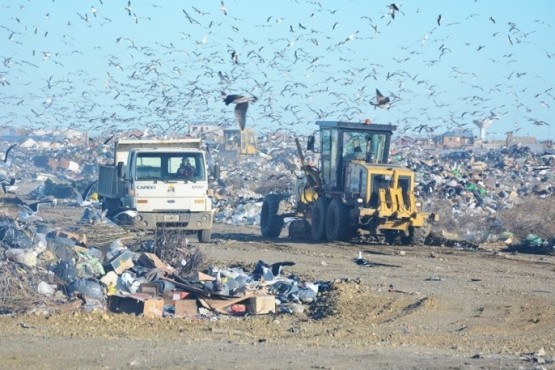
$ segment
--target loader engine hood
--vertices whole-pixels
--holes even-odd
[[[345,191],[361,198],[365,207],[374,208],[378,208],[380,201],[380,190],[385,193],[386,198],[390,201],[393,194],[398,194],[402,198],[397,200],[403,202],[403,207],[411,211],[415,211],[414,190],[414,171],[402,166],[387,164],[371,164],[360,161],[354,161],[346,163],[345,174]]]

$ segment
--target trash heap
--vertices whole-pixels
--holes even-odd
[[[479,153],[470,151],[468,159],[450,160],[443,156],[408,149],[398,152],[394,160],[416,171],[417,175],[417,197],[422,200],[425,210],[439,213],[441,222],[435,226],[435,231],[445,233],[453,238],[470,241],[478,244],[500,242],[507,245],[514,244],[529,245],[527,236],[537,233],[545,250],[555,245],[555,236],[551,227],[541,229],[541,225],[551,225],[555,217],[555,210],[551,207],[535,206],[553,204],[555,189],[555,164],[550,155],[530,152],[527,147],[515,146],[500,150]],[[538,218],[526,228],[514,222],[514,218],[521,214],[529,212],[520,209],[527,204],[534,205]]]
[[[36,220],[25,222],[4,218],[0,224],[0,254],[0,314],[36,312],[47,314],[55,312],[69,312],[77,310],[135,314],[150,317],[168,316],[173,317],[203,317],[215,318],[222,314],[231,315],[247,315],[277,313],[300,313],[305,311],[307,305],[316,300],[322,283],[310,283],[294,275],[285,276],[284,268],[295,264],[290,262],[268,264],[259,260],[250,272],[241,267],[223,268],[211,267],[200,272],[200,266],[187,266],[196,261],[201,261],[200,252],[195,246],[187,245],[188,254],[183,256],[179,268],[174,267],[160,259],[156,253],[155,241],[148,239],[125,246],[121,238],[116,238],[112,243],[96,246],[87,238],[86,233],[68,232],[50,229]],[[119,229],[112,224],[90,224],[86,221],[90,234],[106,235]]]

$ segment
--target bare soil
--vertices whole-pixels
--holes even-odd
[[[269,263],[288,260],[296,262],[286,270],[311,281],[334,281],[333,289],[321,297],[320,311],[327,314],[318,319],[310,307],[303,313],[234,317],[222,315],[218,319],[194,318],[183,319],[167,318],[152,319],[112,313],[33,314],[0,318],[0,368],[132,368],[289,369],[305,368],[328,369],[351,369],[355,368],[398,369],[554,368],[555,336],[555,256],[506,253],[494,246],[465,250],[447,247],[407,247],[346,243],[320,244],[289,239],[285,230],[281,238],[264,240],[257,229],[218,224],[213,230],[213,243],[200,245],[211,263],[221,267],[237,264],[250,265],[261,259]],[[357,265],[354,260],[360,250],[370,263],[367,267]],[[67,220],[71,218],[63,208],[57,208],[50,216]]]

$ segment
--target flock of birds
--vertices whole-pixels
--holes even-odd
[[[466,15],[433,10],[395,3],[358,3],[359,11],[347,14],[350,3],[333,8],[318,1],[300,0],[281,10],[271,10],[266,4],[245,14],[246,4],[181,3],[177,2],[149,4],[127,1],[105,2],[98,0],[92,5],[62,3],[56,0],[39,4],[21,0],[0,3],[3,16],[0,32],[4,47],[0,51],[0,125],[60,130],[70,128],[97,133],[106,138],[133,128],[140,128],[161,136],[186,134],[192,123],[213,123],[222,126],[236,125],[242,129],[247,125],[269,129],[312,131],[315,120],[373,121],[398,125],[400,133],[429,134],[456,128],[474,129],[473,121],[491,117],[491,112],[503,122],[506,131],[527,124],[548,134],[553,81],[522,61],[529,54],[535,54],[542,64],[552,64],[555,51],[543,36],[552,26],[539,18],[519,23],[519,13],[512,19],[503,19],[499,14],[481,13],[482,3],[468,0]],[[473,34],[476,27],[488,30],[489,34]],[[158,30],[158,19],[164,19],[165,32]],[[233,103],[235,116],[225,108]],[[411,32],[402,31],[408,24]],[[248,109],[256,101],[256,109]]]

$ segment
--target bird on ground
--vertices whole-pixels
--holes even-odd
[[[89,206],[93,203],[90,199],[92,187],[96,185],[97,181],[97,179],[89,184],[83,193],[80,192],[76,187],[72,185],[72,190],[73,190],[76,197],[76,201],[79,205],[83,207]]]
[[[235,104],[235,114],[237,122],[241,131],[245,129],[246,123],[246,115],[248,108],[250,102],[255,102],[259,99],[254,96],[246,96],[234,94],[228,95],[222,92],[222,98],[226,105]]]
[[[11,193],[13,193],[17,188],[15,184],[16,183],[16,179],[15,178],[11,178],[9,181],[8,179],[4,177],[0,177],[0,183],[2,187],[4,194]]]
[[[279,262],[269,265],[263,261],[259,260],[256,265],[252,273],[253,279],[256,280],[262,280],[266,282],[273,282],[280,277],[283,266],[292,266],[296,264],[294,262],[288,261]]]
[[[362,256],[362,252],[360,251],[359,250],[358,256],[354,259],[356,264],[358,265],[365,266],[370,266],[371,264],[371,262],[366,259]]]
[[[49,204],[53,207],[57,203],[55,199],[54,200],[44,201],[39,201],[34,203],[28,204],[18,204],[20,210],[17,215],[17,220],[27,223],[31,223],[37,221],[43,221],[42,217],[38,216],[39,207],[43,204]]]
[[[378,107],[385,109],[389,109],[391,105],[389,97],[385,97],[377,88],[376,90],[376,101],[375,103],[371,101],[370,104],[374,106],[375,108]]]

